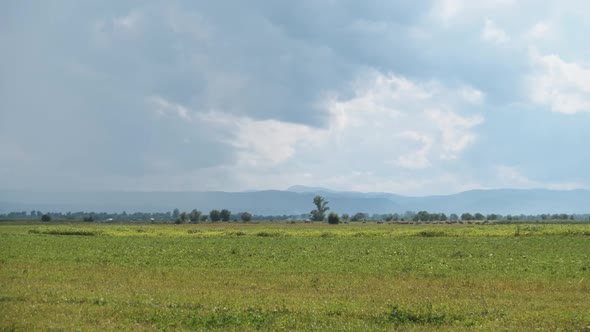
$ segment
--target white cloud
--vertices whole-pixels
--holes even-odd
[[[152,106],[152,110],[156,112],[159,116],[170,116],[170,115],[178,117],[187,122],[192,122],[193,120],[192,112],[187,108],[179,104],[173,103],[160,96],[152,96],[147,98],[147,102]]]
[[[496,166],[496,176],[498,181],[497,185],[501,187],[508,188],[530,189],[539,188],[544,188],[556,190],[569,190],[582,188],[581,184],[570,182],[561,183],[555,182],[542,182],[533,180],[520,172],[517,167],[502,165]]]
[[[346,138],[353,144],[375,153],[377,158],[382,158],[390,164],[408,168],[428,168],[437,160],[454,159],[475,140],[475,134],[469,130],[484,121],[479,115],[462,116],[453,109],[464,103],[464,88],[457,90],[448,89],[437,82],[413,82],[405,78],[394,75],[384,75],[380,73],[374,73],[357,84],[356,95],[350,99],[341,101],[333,100],[328,107],[334,120],[332,126],[332,135],[338,132],[348,131]],[[338,137],[344,136],[339,132]]]
[[[478,115],[470,117],[463,117],[453,112],[436,110],[428,111],[427,115],[440,129],[441,133],[440,137],[441,141],[441,150],[438,155],[442,159],[457,159],[460,153],[475,141],[476,137],[475,133],[471,132],[471,128],[472,128],[484,122],[483,117]]]
[[[553,36],[554,33],[553,28],[550,23],[543,21],[541,21],[536,23],[526,32],[526,37],[533,40],[538,40],[545,39],[549,37]]]
[[[224,140],[236,149],[238,158],[237,164],[241,167],[249,167],[263,169],[285,162],[294,157],[298,144],[304,141],[309,142],[313,141],[317,136],[322,134],[320,130],[305,125],[289,123],[275,120],[255,120],[248,117],[240,117],[218,112],[210,112],[199,115],[199,119],[205,123],[221,128],[227,136]]]
[[[211,33],[211,29],[206,23],[204,19],[199,15],[193,12],[186,12],[175,9],[170,9],[167,13],[166,20],[173,32],[186,34],[196,39],[204,39],[209,37]]]
[[[531,58],[534,73],[528,78],[529,92],[529,98],[535,103],[547,106],[553,111],[568,114],[572,114],[580,112],[590,112],[590,69],[580,64],[573,62],[567,62],[557,55],[540,55],[533,51]]]
[[[449,21],[457,15],[464,9],[465,5],[465,1],[461,0],[441,0],[436,2],[434,7],[435,15],[441,20],[445,22]]]
[[[426,135],[413,131],[405,131],[397,135],[404,141],[403,139],[419,143],[417,149],[399,157],[395,160],[395,164],[400,167],[414,169],[421,169],[430,167],[431,163],[428,158],[428,155],[432,146],[432,138]]]
[[[233,147],[237,158],[234,164],[223,166],[231,170],[233,176],[245,187],[254,184],[260,189],[276,183],[291,184],[303,183],[344,188],[354,186],[356,181],[364,177],[374,189],[410,192],[398,184],[403,182],[398,172],[428,169],[436,173],[436,168],[452,159],[458,159],[463,151],[477,139],[472,129],[484,121],[480,115],[460,115],[459,108],[466,103],[465,88],[450,89],[437,82],[415,82],[393,74],[370,72],[356,82],[353,97],[342,99],[332,97],[319,104],[328,112],[328,122],[322,128],[270,119],[255,119],[216,111],[196,112],[158,96],[149,98],[151,109],[161,116],[172,116],[195,125],[213,128],[218,140]],[[383,188],[384,183],[391,184],[392,188]]]
[[[466,101],[473,104],[480,104],[484,101],[485,95],[482,91],[476,89],[470,86],[464,86],[460,91],[461,97]]]
[[[161,116],[171,116],[198,126],[213,128],[218,140],[234,147],[236,162],[225,166],[243,187],[255,185],[260,189],[275,184],[306,184],[323,185],[339,188],[353,188],[364,177],[368,188],[409,193],[400,172],[428,169],[435,173],[441,164],[460,157],[461,153],[477,140],[473,128],[482,123],[484,118],[479,115],[461,115],[459,111],[462,105],[471,104],[483,94],[475,89],[462,87],[450,89],[435,81],[425,82],[415,82],[400,76],[371,71],[354,83],[354,93],[352,97],[341,99],[333,96],[318,104],[328,112],[328,121],[322,128],[270,119],[256,119],[215,111],[197,112],[158,96],[148,98],[152,111]],[[457,182],[453,188],[463,188]],[[391,184],[391,188],[383,188],[384,184]],[[467,90],[469,98],[464,98]]]
[[[434,0],[430,15],[434,19],[448,25],[452,21],[464,17],[471,17],[475,14],[483,13],[498,9],[506,8],[511,6],[516,2],[513,0],[481,0],[477,1],[463,0]]]
[[[535,188],[538,184],[537,182],[533,181],[524,175],[520,173],[516,167],[512,167],[504,165],[499,165],[496,169],[496,175],[501,183],[505,184],[509,188]]]
[[[138,11],[133,11],[128,14],[124,16],[117,17],[112,20],[112,26],[114,31],[119,32],[130,34],[135,34],[140,31],[143,18],[143,15]]]
[[[111,19],[99,19],[94,21],[91,27],[92,31],[93,39],[95,46],[103,48],[112,46],[113,41],[120,37],[134,37],[140,34],[142,31],[145,19],[145,15],[143,11],[139,10],[134,10],[127,14],[127,15],[115,17]]]
[[[485,19],[484,27],[481,34],[481,38],[486,41],[492,42],[498,44],[506,43],[509,39],[508,35],[501,29],[490,19]]]

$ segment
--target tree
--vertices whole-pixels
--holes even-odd
[[[240,217],[242,221],[247,222],[251,221],[252,217],[252,215],[251,214],[247,212],[242,212],[244,213],[241,213]]]
[[[229,221],[231,216],[231,212],[230,211],[226,209],[222,209],[220,213],[221,220],[225,222]]]
[[[331,212],[328,216],[328,223],[331,224],[339,224],[340,220],[340,219],[337,213],[333,212]]]
[[[187,213],[186,212],[182,212],[182,214],[181,212],[178,219],[180,222],[181,223],[185,223],[187,221],[188,217]]]
[[[450,220],[454,221],[459,220],[459,216],[455,213],[451,213],[449,217]]]
[[[206,222],[208,219],[208,215],[204,214],[200,216],[200,221],[202,222]]]
[[[349,218],[349,214],[345,214],[347,213],[343,214],[342,214],[341,218],[343,219],[341,220],[348,221],[350,217]]]
[[[353,221],[363,221],[367,219],[368,217],[369,216],[365,213],[357,212],[359,213],[354,214],[350,220]]]
[[[213,210],[211,210],[209,214],[209,217],[212,222],[218,222],[221,218],[220,211],[215,209]]]
[[[472,216],[470,213],[463,213],[461,216],[461,220],[464,221],[469,221],[474,220],[473,214]]]
[[[43,214],[41,217],[41,221],[46,222],[52,221],[51,220],[51,216],[48,214]]]
[[[448,219],[445,213],[441,213],[439,217],[439,220],[442,221],[447,221]]]
[[[200,218],[201,218],[202,212],[195,209],[194,209],[190,212],[189,217],[189,219],[191,223],[195,223],[199,222]]]
[[[417,213],[413,218],[414,221],[428,221],[431,219],[431,215],[426,211],[421,211]]]
[[[172,218],[175,220],[179,218],[180,212],[178,208],[175,208],[172,213]]]
[[[328,202],[322,197],[318,195],[314,197],[313,202],[316,207],[316,209],[315,209],[310,212],[311,216],[312,221],[323,221],[325,217],[325,213],[329,210],[329,207],[327,207]]]
[[[474,218],[476,220],[480,221],[485,219],[485,216],[483,214],[479,213],[475,213]]]

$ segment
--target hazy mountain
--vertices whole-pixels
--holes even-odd
[[[332,193],[336,193],[337,191],[321,187],[312,187],[300,185],[293,185],[295,186],[290,186],[287,190],[287,191],[299,193],[325,193],[327,192]]]
[[[315,194],[320,194],[326,198],[332,211],[343,213],[365,212],[370,214],[375,213],[402,213],[408,210],[453,213],[472,212],[509,214],[566,213],[590,213],[590,191],[586,190],[561,191],[540,189],[522,190],[505,189],[495,190],[473,190],[451,195],[412,197],[383,193],[340,192],[322,188],[296,186],[284,191],[276,190],[241,192],[46,192],[0,191],[0,212],[40,210],[45,211],[72,211],[119,212],[124,211],[165,212],[177,208],[188,211],[196,208],[205,212],[214,209],[227,208],[234,212],[248,211],[252,213],[270,215],[307,213],[314,208],[312,201]]]

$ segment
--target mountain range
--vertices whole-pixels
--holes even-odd
[[[471,190],[455,194],[417,197],[375,192],[370,193],[337,191],[316,187],[294,186],[284,190],[272,190],[237,192],[210,191],[204,192],[124,192],[120,191],[106,192],[32,192],[8,190],[0,190],[0,213],[19,211],[39,210],[45,212],[89,211],[100,212],[165,212],[178,208],[184,211],[189,211],[195,208],[206,212],[212,209],[228,209],[234,213],[246,211],[260,215],[294,215],[307,213],[314,208],[312,201],[315,195],[321,195],[327,200],[332,211],[340,213],[399,213],[424,210],[431,212],[455,213],[470,212],[509,214],[574,213],[582,214],[590,212],[590,191],[582,189],[564,191],[544,189],[507,189]]]

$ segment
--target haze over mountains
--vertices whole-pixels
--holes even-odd
[[[88,211],[101,212],[165,212],[178,208],[182,210],[189,211],[195,208],[206,212],[212,209],[226,208],[235,213],[245,211],[261,215],[292,215],[306,213],[313,209],[312,199],[316,195],[321,195],[326,198],[332,211],[339,213],[399,213],[424,210],[431,212],[455,213],[470,212],[509,214],[570,213],[590,213],[590,191],[581,189],[564,191],[541,189],[512,189],[472,190],[449,195],[414,197],[385,193],[340,192],[324,188],[297,186],[293,186],[284,191],[274,190],[239,192],[46,192],[0,191],[0,212],[40,210],[44,212]]]

